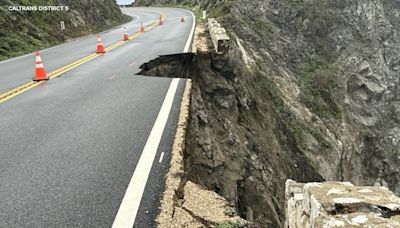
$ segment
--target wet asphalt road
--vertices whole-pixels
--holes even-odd
[[[121,46],[56,78],[34,88],[5,102],[0,105],[0,227],[111,227],[134,170],[157,117],[172,79],[137,76],[138,68],[141,64],[163,54],[182,53],[191,31],[193,20],[189,12],[177,9],[155,9],[151,10],[164,12],[168,15],[164,24]],[[180,80],[170,113],[136,219],[135,227],[155,227],[154,221],[164,185],[164,176],[168,168],[184,81]],[[75,41],[44,51],[42,57],[46,70],[50,72],[70,62],[92,53],[95,47],[95,36],[87,36]],[[0,93],[30,80],[33,72],[34,56],[28,55],[23,57],[0,63]],[[138,18],[126,25],[129,33],[133,33],[139,26],[140,21],[150,23],[158,18],[158,14],[143,9],[124,9],[126,13]],[[116,28],[101,35],[106,46],[121,40],[121,28]],[[166,152],[163,161],[159,163],[160,152]],[[187,22],[179,23],[179,16],[185,16]]]

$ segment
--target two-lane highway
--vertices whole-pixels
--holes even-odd
[[[97,38],[96,35],[92,34],[58,46],[41,51],[45,67],[48,73],[91,54],[95,51]],[[26,55],[1,62],[0,63],[0,67],[2,75],[0,78],[0,94],[32,79],[33,75],[33,69],[34,53]],[[126,27],[129,34],[139,31],[141,21],[146,25],[153,23],[160,15],[158,12],[149,11],[145,12],[141,11],[136,11],[134,12],[127,12],[128,15],[132,16],[133,20],[125,24],[104,32],[98,33],[101,35],[104,45],[107,47],[121,40],[123,36],[123,27]]]
[[[154,221],[164,185],[164,176],[169,164],[170,152],[175,132],[184,80],[137,76],[135,74],[141,64],[160,55],[188,51],[193,33],[194,19],[191,13],[180,9],[158,8],[126,8],[125,13],[141,18],[126,25],[130,34],[139,27],[139,22],[151,23],[159,18],[159,11],[167,16],[163,26],[158,26],[151,30],[111,51],[65,73],[60,77],[48,81],[0,104],[0,227],[112,227],[132,227],[154,227]],[[93,52],[95,47],[94,36],[88,36],[63,45],[58,46],[43,52],[43,61],[48,72]],[[4,91],[31,79],[33,72],[34,56],[29,55],[0,63],[0,90]],[[102,35],[103,41],[107,47],[122,38],[121,28],[116,28]],[[180,16],[184,16],[186,20],[183,24],[179,21]]]

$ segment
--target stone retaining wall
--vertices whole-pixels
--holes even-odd
[[[348,182],[301,183],[298,183],[292,180],[287,180],[286,185],[286,215],[285,228],[306,228],[310,227],[314,228],[349,227],[400,227],[400,198],[396,196],[385,187],[369,187],[355,186]]]
[[[208,27],[212,42],[215,49],[217,53],[226,53],[229,49],[230,44],[230,39],[226,32],[226,30],[217,22],[215,18],[209,18],[208,21]]]

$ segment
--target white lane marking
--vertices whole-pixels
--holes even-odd
[[[26,54],[21,56],[16,57],[6,60],[0,62],[0,64],[6,63],[12,61],[20,59],[31,55],[33,55],[36,53],[28,53],[30,54]]]
[[[162,163],[164,155],[164,152],[162,152],[159,159],[159,163]]]
[[[193,20],[192,28],[188,39],[183,52],[186,53],[184,52],[189,52],[190,45],[192,44],[193,34],[194,36],[195,26],[196,20],[195,16],[192,11],[184,10],[191,13]]]
[[[129,184],[113,224],[111,228],[132,228],[134,224],[136,217],[144,191],[153,163],[157,153],[158,147],[172,107],[179,81],[176,77],[171,83],[165,98],[158,116],[150,134],[135,170]]]
[[[163,13],[160,11],[158,11],[145,9],[141,7],[130,7],[130,9],[132,9],[134,11],[144,12],[149,13],[149,12],[151,13],[160,14],[160,12]],[[159,8],[162,9],[164,8]]]
[[[143,194],[158,148],[168,117],[172,107],[172,103],[176,92],[179,80],[175,78],[172,81],[156,121],[151,132],[133,175],[127,189],[114,221],[112,228],[132,228],[134,224],[140,204]],[[195,26],[195,17],[193,13],[189,11],[192,15],[193,21],[192,29],[184,49],[184,52],[188,52],[193,38]],[[163,110],[167,108],[167,111]]]
[[[131,15],[134,17],[137,17],[135,18],[137,19],[130,23],[134,23],[140,20],[140,17],[139,16],[135,16]]]
[[[134,23],[140,20],[140,17],[138,16],[130,15],[126,14],[129,16],[132,16],[133,18],[137,18],[133,20],[117,27],[113,28],[114,29],[116,30],[123,27],[127,27],[132,23]],[[110,32],[111,32],[112,29],[108,30],[105,31],[99,33],[101,34],[104,34]]]
[[[42,53],[56,48],[59,48],[65,45],[70,44],[74,42],[77,42],[83,39],[92,36],[96,36],[93,34],[89,34],[91,35],[86,35],[72,40],[65,43],[50,47],[39,51]],[[36,54],[34,52],[23,55],[11,58],[6,60],[0,61],[0,64],[3,64],[8,62],[13,61],[26,57]],[[115,27],[111,29],[105,30],[107,31],[100,32],[100,34],[103,34],[110,31],[114,29],[117,29],[121,27],[130,24],[128,23],[133,23],[137,22],[140,18],[139,16],[135,16],[131,15],[132,17],[137,18],[120,26]]]

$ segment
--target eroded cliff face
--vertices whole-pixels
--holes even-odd
[[[190,179],[216,191],[230,200],[237,208],[243,217],[262,227],[273,227],[282,226],[284,219],[284,183],[288,178],[303,182],[327,180],[350,181],[357,185],[380,185],[387,186],[398,195],[400,194],[400,147],[400,102],[399,98],[400,38],[397,30],[399,21],[399,2],[392,0],[309,0],[271,0],[267,1],[218,1],[211,5],[205,1],[186,1],[187,4],[202,4],[209,7],[210,14],[216,16],[229,33],[232,43],[231,52],[224,56],[212,55],[206,58],[198,57],[193,68],[193,88],[190,125],[187,135],[186,168]],[[169,1],[156,1],[156,3],[177,3]],[[144,0],[148,4],[155,1]]]
[[[82,1],[68,0],[0,0],[0,59],[15,56],[63,42],[67,39],[76,37],[94,32],[103,30],[122,23],[128,21],[129,17],[123,15],[114,0],[82,0]],[[56,11],[19,11],[9,10],[8,6],[57,6],[59,5],[68,6],[70,10]],[[60,25],[60,21],[64,21],[66,30],[61,32]]]

